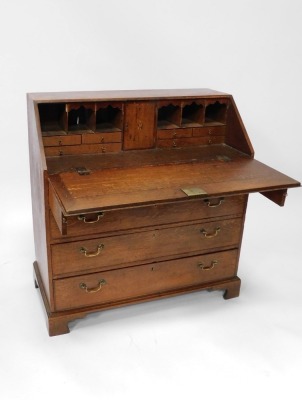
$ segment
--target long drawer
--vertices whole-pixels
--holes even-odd
[[[211,249],[220,248],[227,246],[238,246],[241,234],[242,218],[235,218],[211,222],[201,222],[196,224],[159,229],[109,237],[103,237],[96,239],[78,241],[61,244],[56,244],[51,246],[52,265],[53,274],[56,276],[67,274],[83,273],[94,270],[99,270],[117,267],[134,263],[155,260],[164,257],[176,257],[196,252],[207,251]]]
[[[74,216],[65,218],[66,237],[80,236],[84,235],[120,231],[144,227],[161,225],[165,224],[190,221],[195,221],[207,218],[211,218],[229,215],[242,215],[246,204],[246,195],[241,195],[222,198],[200,199],[168,204],[161,204],[127,209],[108,211],[87,215]],[[55,220],[51,212],[50,219],[50,227],[51,237],[55,239],[63,238]]]
[[[155,294],[175,289],[188,287],[204,283],[226,279],[236,275],[238,250],[231,250],[229,251],[202,255],[169,261],[155,263],[139,266],[68,278],[55,280],[54,285],[55,306],[57,311],[113,302],[125,299],[133,298],[137,298],[148,295]]]

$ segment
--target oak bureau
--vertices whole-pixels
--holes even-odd
[[[45,93],[27,94],[33,216],[36,259],[34,263],[35,286],[40,290],[47,317],[49,336],[69,333],[68,323],[89,313],[115,307],[203,289],[223,290],[225,300],[239,295],[240,283],[237,272],[247,202],[249,193],[258,192],[283,207],[288,188],[299,187],[300,183],[255,160],[252,146],[233,99],[231,95],[207,89],[186,90],[109,91],[99,92]]]

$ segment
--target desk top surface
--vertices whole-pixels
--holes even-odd
[[[205,97],[231,96],[228,94],[211,89],[201,88],[199,89],[170,89],[136,90],[89,91],[77,92],[56,92],[34,93],[28,93],[28,98],[34,101],[41,102],[59,102],[86,101],[109,100],[144,100],[178,98]]]
[[[99,210],[138,206],[162,202],[169,202],[185,200],[192,197],[187,195],[183,189],[194,189],[198,194],[193,198],[200,197],[205,198],[238,194],[269,191],[300,186],[299,182],[271,168],[256,160],[249,158],[227,146],[217,146],[212,156],[205,157],[198,151],[199,157],[195,157],[191,150],[189,161],[189,154],[181,149],[161,152],[161,158],[155,158],[156,152],[145,152],[145,163],[138,160],[131,165],[126,163],[117,164],[114,168],[99,168],[90,171],[89,175],[81,175],[71,168],[71,163],[65,171],[51,175],[49,179],[63,207],[63,214],[68,215],[91,212]],[[161,162],[166,158],[166,163]],[[172,160],[177,158],[177,162]]]

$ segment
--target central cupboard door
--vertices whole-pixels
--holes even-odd
[[[124,141],[124,150],[140,149],[144,149],[153,148],[155,143],[155,103],[149,102],[130,102],[126,104],[125,111]]]

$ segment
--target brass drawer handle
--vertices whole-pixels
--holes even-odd
[[[210,266],[205,266],[202,262],[198,263],[198,267],[202,269],[203,270],[210,270],[214,268],[218,263],[218,261],[216,260],[214,260],[212,261]]]
[[[97,287],[89,289],[85,283],[80,283],[79,287],[84,290],[85,290],[86,293],[94,293],[100,291],[103,285],[104,286],[107,282],[103,279],[102,278],[99,282]]]
[[[86,258],[87,257],[95,257],[99,255],[104,247],[104,243],[103,245],[102,243],[97,246],[97,251],[93,253],[92,252],[88,252],[88,251],[85,247],[81,247],[80,249],[80,252],[84,254]]]
[[[90,224],[96,223],[104,216],[104,212],[101,212],[97,214],[97,218],[94,220],[87,220],[85,215],[82,215],[78,216],[78,220],[80,221],[84,221],[82,222]]]
[[[206,199],[203,201],[208,204],[207,205],[207,206],[213,208],[220,206],[224,201],[224,198],[220,198],[218,203],[216,203],[212,204],[211,201],[212,200]]]
[[[205,238],[212,238],[217,236],[221,229],[222,228],[218,227],[216,228],[214,233],[208,233],[205,229],[201,229],[200,232]]]

